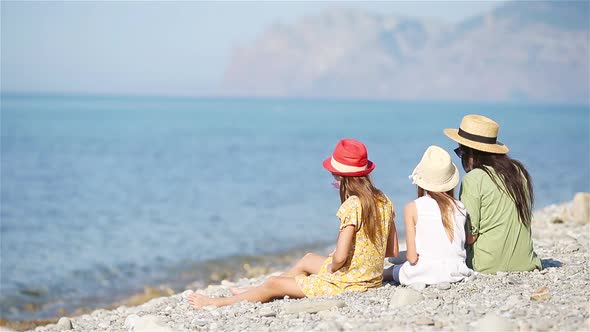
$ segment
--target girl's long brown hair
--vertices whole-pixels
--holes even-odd
[[[528,227],[532,219],[532,210],[534,203],[534,196],[532,180],[528,172],[522,163],[503,154],[497,154],[484,152],[461,145],[460,146],[463,153],[462,158],[463,167],[467,173],[472,169],[478,168],[486,172],[498,188],[509,196],[515,204],[518,212],[520,221]],[[496,176],[494,176],[490,170],[484,165],[494,169]],[[468,162],[472,158],[472,165]]]
[[[361,203],[362,214],[361,215],[361,224],[358,228],[362,227],[370,240],[374,245],[381,244],[383,238],[381,232],[380,222],[383,222],[378,206],[378,202],[386,202],[386,196],[378,189],[374,186],[368,175],[359,177],[348,177],[344,176],[340,177],[340,195],[341,203],[345,202],[347,198],[354,195],[358,197]],[[393,209],[391,215],[392,220],[395,215]]]
[[[417,193],[418,197],[422,197],[426,193],[436,201],[441,213],[442,220],[443,226],[448,237],[451,242],[453,241],[454,237],[454,228],[453,224],[455,208],[458,209],[456,201],[454,199],[454,190],[452,189],[446,192],[433,192],[427,191],[422,188],[418,186]]]

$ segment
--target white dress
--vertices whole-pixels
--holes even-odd
[[[466,266],[465,235],[466,209],[460,201],[456,201],[459,208],[455,208],[453,224],[454,230],[453,242],[450,241],[443,226],[440,210],[435,200],[426,194],[414,201],[417,209],[416,236],[416,249],[419,256],[418,262],[412,266],[408,261],[403,264],[399,272],[400,284],[409,285],[417,283],[434,284],[445,282],[457,282],[471,275],[473,271]]]

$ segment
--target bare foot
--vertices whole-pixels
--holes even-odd
[[[245,287],[244,288],[238,287],[232,287],[229,290],[233,295],[237,295],[245,292],[249,290],[249,288]]]
[[[195,292],[189,296],[188,297],[188,301],[191,305],[197,309],[201,309],[206,306],[215,304],[213,303],[213,299],[204,295],[199,294]]]

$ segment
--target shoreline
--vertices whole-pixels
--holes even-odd
[[[297,247],[275,253],[264,254],[256,256],[234,256],[201,262],[192,263],[190,269],[179,271],[181,276],[169,282],[144,285],[143,290],[128,293],[117,300],[98,306],[82,305],[69,310],[62,309],[58,311],[56,316],[31,319],[8,319],[0,316],[0,327],[7,327],[18,331],[22,331],[33,328],[57,323],[60,317],[78,317],[92,312],[96,310],[112,310],[122,306],[132,307],[146,303],[150,300],[164,296],[170,296],[188,289],[197,289],[217,284],[223,281],[244,278],[252,278],[262,276],[285,269],[297,259],[310,251],[327,255],[331,250],[330,246],[323,245]]]
[[[37,325],[27,327],[1,323],[17,331],[38,326],[35,331],[59,331],[69,326],[77,331],[129,331],[152,330],[156,331],[223,330],[279,331],[288,330],[416,330],[483,330],[490,328],[497,330],[590,330],[590,293],[589,220],[575,221],[575,203],[568,202],[551,205],[535,212],[532,227],[535,251],[543,261],[544,270],[529,272],[502,272],[492,275],[479,274],[471,280],[454,284],[412,288],[385,284],[380,288],[363,293],[345,293],[337,296],[296,300],[286,299],[263,304],[243,302],[226,307],[195,310],[184,300],[193,290],[178,294],[154,298],[143,304],[119,303],[117,308],[101,309],[80,316],[60,319],[58,324],[40,320]],[[214,285],[197,287],[199,292],[212,296],[228,296],[230,287],[241,287],[259,284],[282,268],[275,265],[246,277],[225,279]]]

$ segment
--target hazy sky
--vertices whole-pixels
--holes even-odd
[[[186,1],[182,2],[114,1],[106,2],[80,1],[58,2],[9,1],[1,0],[1,91],[16,92],[98,93],[153,95],[205,95],[215,93],[221,82],[232,48],[252,42],[265,28],[274,23],[290,23],[305,15],[313,15],[333,6],[350,7],[375,13],[435,18],[442,21],[455,22],[487,11],[501,3],[489,1],[418,1],[333,2],[290,1],[259,2],[243,1]]]

